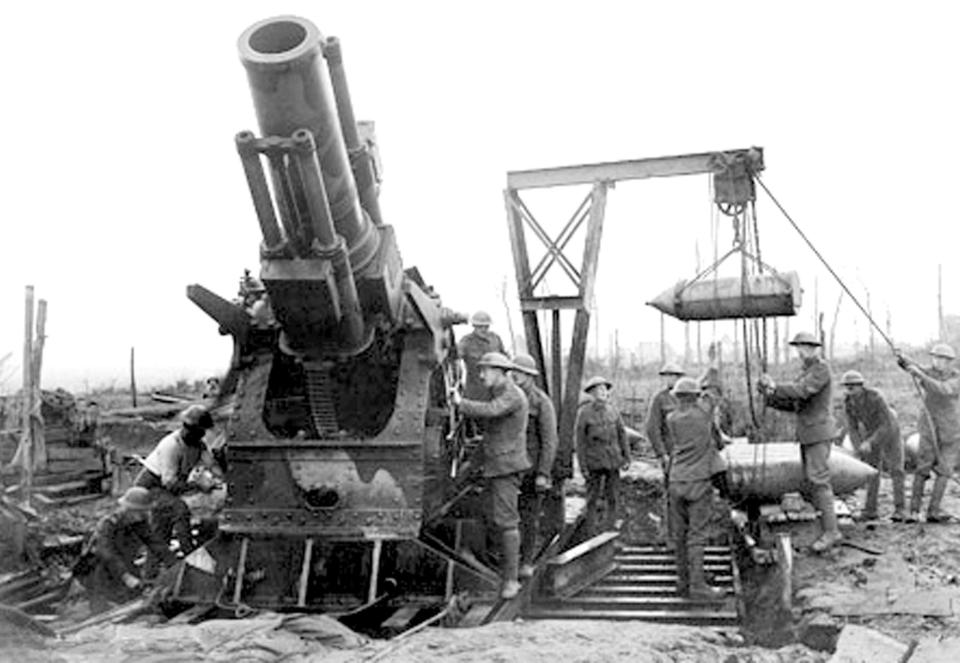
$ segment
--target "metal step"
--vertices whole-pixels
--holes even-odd
[[[678,579],[677,573],[661,573],[653,574],[633,573],[627,574],[621,573],[617,570],[604,578],[601,582],[610,579],[616,584],[628,583],[639,585],[675,585]],[[733,583],[733,576],[729,573],[713,577],[712,582],[717,585],[727,585]]]
[[[552,609],[542,609],[534,604],[524,615],[525,619],[582,619],[619,621],[638,620],[663,623],[698,625],[703,626],[734,626],[738,620],[736,611],[727,609],[721,610],[707,610],[695,609],[680,611],[646,610],[624,609],[585,610],[574,608]]]
[[[632,562],[637,563],[641,562],[652,563],[675,563],[675,556],[671,553],[624,553],[622,552],[616,555],[616,559],[625,562]],[[719,553],[714,553],[704,557],[706,563],[724,563],[729,564],[732,556]]]
[[[669,597],[676,596],[676,584],[653,585],[613,584],[597,583],[577,594],[576,597],[596,597],[600,596],[617,597]],[[732,584],[724,586],[714,583],[718,588],[726,590],[729,594],[732,590]]]
[[[619,572],[624,573],[639,572],[645,574],[670,574],[676,572],[677,567],[675,562],[663,563],[658,562],[654,563],[647,563],[625,562],[615,557],[615,561]],[[725,563],[715,562],[705,562],[704,569],[709,572],[725,572],[729,573],[730,567],[730,562]]]
[[[666,623],[705,625],[734,625],[738,622],[737,605],[739,587],[731,550],[727,547],[713,546],[708,548],[705,557],[705,568],[714,586],[727,591],[723,601],[695,601],[677,594],[677,567],[674,553],[664,547],[628,544],[622,546],[613,559],[613,570],[572,595],[554,596],[535,596],[523,616],[528,619],[573,619],[642,620]]]

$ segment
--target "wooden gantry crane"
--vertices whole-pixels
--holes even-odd
[[[753,147],[744,149],[508,172],[504,197],[527,348],[540,369],[542,387],[549,393],[558,412],[560,443],[559,453],[564,462],[571,462],[574,426],[582,379],[608,188],[621,181],[703,174],[713,174],[716,203],[728,213],[754,200],[753,175],[764,169],[762,148]],[[522,192],[533,189],[565,187],[591,184],[590,190],[556,236],[552,237],[524,203]],[[565,372],[563,368],[563,347],[561,335],[561,312],[565,310],[573,311],[574,317]],[[545,276],[560,269],[572,287],[562,292],[545,292]],[[551,313],[549,371],[538,317],[539,310]],[[584,226],[586,234],[582,259],[578,261],[565,252],[571,240]],[[527,240],[527,227],[547,250],[535,265],[531,263]]]

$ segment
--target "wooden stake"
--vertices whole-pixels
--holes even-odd
[[[31,416],[33,407],[32,399],[33,395],[32,380],[32,360],[33,356],[32,347],[34,300],[34,286],[26,286],[25,297],[25,304],[22,385],[21,393],[22,397],[22,427],[20,447],[18,455],[22,465],[23,471],[21,479],[21,499],[25,505],[30,506],[32,495],[33,465]]]
[[[36,329],[36,337],[32,347],[31,386],[33,391],[32,400],[32,406],[35,411],[31,419],[31,430],[33,465],[35,469],[45,470],[47,465],[47,455],[41,405],[42,401],[41,384],[42,364],[45,339],[45,328],[47,308],[46,300],[40,299],[37,306]]]
[[[130,384],[132,399],[132,406],[137,408],[137,392],[135,376],[135,348],[132,346],[130,350]]]

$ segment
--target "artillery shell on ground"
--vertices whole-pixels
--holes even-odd
[[[754,498],[776,500],[788,492],[800,492],[806,487],[801,459],[800,444],[792,442],[772,442],[763,444],[734,444],[727,447],[722,453],[727,465],[728,482],[732,495],[738,499]],[[833,491],[837,495],[847,494],[866,484],[877,473],[876,469],[850,455],[834,450],[829,459],[829,466]]]

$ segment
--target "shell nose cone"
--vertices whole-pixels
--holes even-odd
[[[878,474],[878,470],[873,467],[846,453],[831,453],[829,464],[831,476],[831,484],[835,494],[839,495],[849,493],[861,487]]]

